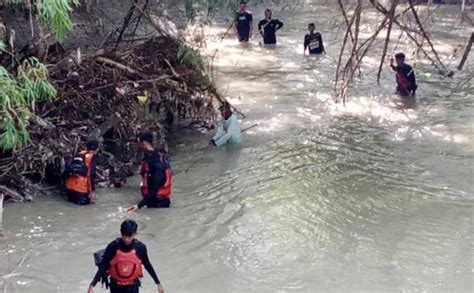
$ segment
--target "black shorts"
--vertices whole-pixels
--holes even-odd
[[[110,293],[139,293],[139,283],[134,285],[122,286],[119,285],[115,282],[111,280],[110,285]]]
[[[154,198],[150,200],[146,206],[149,208],[169,208],[171,203],[169,198],[161,197],[154,197]]]
[[[74,203],[78,205],[89,205],[91,202],[89,195],[89,193],[81,193],[71,190],[66,189],[67,197],[68,201]]]

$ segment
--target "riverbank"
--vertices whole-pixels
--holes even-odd
[[[198,51],[171,37],[155,37],[143,43],[131,46],[105,47],[86,57],[54,55],[50,57],[52,82],[59,91],[58,97],[52,102],[39,103],[36,107],[36,116],[32,119],[29,129],[31,141],[28,145],[12,152],[3,154],[0,165],[0,184],[16,190],[29,199],[41,192],[51,192],[49,188],[44,189],[43,186],[54,186],[61,183],[62,173],[69,158],[82,147],[87,139],[94,138],[100,140],[102,152],[99,157],[98,176],[99,186],[121,186],[128,176],[132,175],[139,160],[134,140],[139,131],[147,130],[155,132],[155,145],[167,148],[167,132],[176,121],[200,122],[208,126],[212,126],[215,115],[214,105],[218,104],[222,99],[205,73],[204,62]],[[6,199],[19,199],[8,191]]]

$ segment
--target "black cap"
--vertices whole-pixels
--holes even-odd
[[[86,144],[87,150],[95,151],[96,150],[99,148],[99,144],[97,140],[89,140]]]
[[[138,224],[133,220],[128,219],[123,222],[122,222],[120,230],[122,236],[132,236],[136,234],[137,232],[137,230]]]
[[[138,135],[138,140],[141,141],[146,141],[150,143],[151,145],[153,142],[153,134],[150,132],[140,132]]]

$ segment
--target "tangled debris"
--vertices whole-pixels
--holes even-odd
[[[215,120],[214,100],[223,100],[206,76],[195,52],[174,39],[167,37],[156,37],[136,46],[109,50],[103,49],[83,61],[79,58],[58,60],[51,70],[52,80],[59,92],[59,97],[54,101],[37,105],[36,116],[30,124],[31,144],[0,158],[0,184],[19,190],[26,195],[34,195],[45,188],[39,188],[39,183],[57,184],[61,182],[62,172],[68,159],[81,148],[87,139],[96,138],[103,142],[102,153],[98,169],[98,178],[102,185],[112,185],[119,186],[126,178],[134,173],[134,164],[137,160],[134,138],[138,132],[145,129],[155,132],[157,139],[156,144],[166,146],[166,134],[168,126],[172,124],[174,119],[187,119],[211,122]]]

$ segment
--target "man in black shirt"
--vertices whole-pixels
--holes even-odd
[[[134,238],[137,231],[137,223],[132,220],[125,220],[121,225],[121,238],[118,238],[110,243],[105,250],[102,259],[98,265],[98,270],[88,289],[88,293],[94,293],[93,289],[100,280],[108,286],[110,283],[110,293],[139,293],[140,279],[142,276],[142,264],[153,279],[157,287],[159,293],[164,293],[164,289],[148,257],[146,245]]]
[[[396,63],[397,65],[395,66],[393,57],[391,58],[390,63],[391,68],[396,72],[397,92],[403,97],[414,96],[416,92],[417,87],[415,75],[413,68],[409,65],[405,63],[405,53],[397,53],[395,56]]]
[[[276,44],[277,42],[276,35],[276,31],[282,28],[284,24],[280,21],[272,18],[272,12],[270,9],[266,9],[265,12],[265,19],[261,20],[258,25],[258,27],[259,31],[263,38],[264,42],[264,44]]]
[[[247,11],[247,4],[245,1],[241,1],[240,4],[240,9],[238,13],[237,11],[237,15],[235,20],[236,24],[236,32],[239,42],[248,42],[249,40],[252,36],[253,24],[253,18],[252,14]]]
[[[139,203],[128,208],[127,210],[133,212],[145,206],[149,208],[168,208],[170,204],[172,174],[169,162],[165,156],[164,150],[155,150],[152,145],[153,139],[152,133],[148,132],[143,132],[138,135],[138,143],[139,147],[144,153],[142,160],[141,174],[143,179],[141,186],[141,191],[143,198]]]
[[[311,22],[308,26],[309,34],[306,35],[304,39],[304,54],[306,54],[306,50],[308,49],[310,54],[320,54],[324,53],[326,54],[322,38],[321,33],[317,32],[315,32],[315,24]]]

